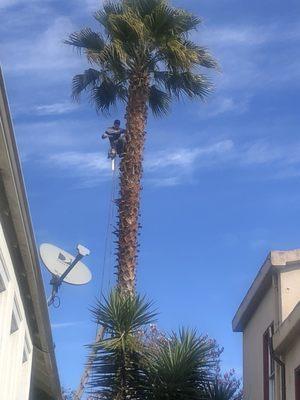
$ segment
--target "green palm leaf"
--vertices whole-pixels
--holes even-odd
[[[143,297],[127,295],[123,294],[118,291],[113,291],[107,299],[102,303],[99,302],[92,311],[95,320],[105,328],[106,332],[105,338],[97,343],[91,346],[96,354],[92,364],[92,371],[91,388],[96,389],[102,398],[123,400],[128,399],[145,399],[146,385],[146,376],[143,370],[143,346],[138,334],[143,327],[153,321],[156,315],[152,310],[152,303],[148,301]]]
[[[171,6],[167,0],[117,0],[115,1],[105,1],[102,9],[95,13],[95,17],[104,31],[104,35],[94,32],[89,27],[74,33],[65,41],[79,50],[83,50],[90,62],[99,67],[99,72],[105,72],[109,77],[109,82],[101,81],[95,90],[90,91],[90,96],[98,111],[105,112],[119,101],[127,101],[124,95],[124,88],[129,88],[131,77],[143,74],[149,75],[149,87],[144,89],[149,93],[148,103],[155,115],[164,114],[170,105],[170,95],[178,99],[183,96],[204,98],[210,93],[212,86],[199,69],[203,68],[214,69],[218,67],[216,62],[206,49],[188,39],[188,35],[190,31],[197,28],[201,22],[200,18],[183,10]],[[73,83],[73,95],[77,97],[79,92],[94,85],[93,77],[85,73],[77,76]],[[157,77],[152,80],[153,74],[161,72],[169,77],[163,81]],[[118,86],[121,81],[122,87]]]
[[[165,92],[159,89],[156,85],[152,85],[150,88],[149,101],[149,105],[153,112],[156,116],[160,115],[165,114],[169,111],[171,101],[171,97]]]
[[[65,39],[65,44],[71,45],[80,49],[84,49],[91,50],[96,52],[100,52],[103,50],[105,43],[103,39],[99,33],[94,32],[89,28],[85,28],[81,30],[82,31],[72,33],[66,41]]]
[[[178,335],[174,333],[168,343],[162,343],[159,351],[149,355],[149,378],[152,383],[151,386],[152,389],[150,398],[154,400],[197,400],[207,398],[205,386],[213,380],[212,370],[216,367],[218,361],[215,352],[216,345],[205,337],[198,337],[195,331],[181,330]]]

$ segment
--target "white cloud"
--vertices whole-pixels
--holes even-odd
[[[69,113],[73,111],[78,108],[78,105],[67,102],[60,102],[62,103],[58,103],[43,105],[41,105],[34,107],[34,111],[39,115],[59,115]]]
[[[201,40],[211,46],[216,46],[220,47],[227,46],[241,46],[245,47],[253,46],[257,46],[278,42],[283,42],[293,40],[298,40],[300,36],[299,24],[291,24],[287,26],[280,23],[275,23],[267,25],[237,25],[239,24],[214,27],[204,29],[201,34]],[[198,40],[198,34],[194,37]]]
[[[210,45],[219,45],[217,46],[228,45],[232,46],[235,45],[260,45],[265,43],[270,40],[271,36],[270,33],[266,27],[256,26],[235,26],[233,27],[227,26],[222,27],[207,29],[201,36],[204,42]]]
[[[103,153],[89,152],[85,153],[72,151],[73,152],[66,152],[55,154],[50,155],[47,160],[51,165],[55,165],[61,168],[66,169],[70,169],[79,172],[83,175],[87,175],[95,173],[109,172],[110,168],[110,162]]]
[[[269,86],[276,85],[276,88],[285,85],[289,82],[293,84],[299,82],[300,72],[300,59],[298,49],[298,44],[300,36],[300,30],[299,25],[291,24],[288,26],[283,23],[264,25],[231,25],[205,28],[199,33],[194,34],[194,40],[208,47],[217,58],[221,66],[222,73],[214,78],[218,92],[222,90],[226,91],[226,97],[231,97],[228,93],[229,90],[241,90],[242,94],[247,93],[247,96],[251,95],[255,90],[264,89]],[[280,54],[280,57],[276,57],[276,53]],[[286,44],[283,49],[282,44]]]
[[[162,151],[148,156],[145,160],[145,168],[151,171],[163,168],[177,167],[182,168],[188,168],[196,162],[211,162],[221,156],[231,151],[234,145],[231,140],[223,140],[210,145],[206,146],[191,148],[182,148],[177,150],[171,151]]]
[[[172,176],[174,177],[169,177],[163,178],[165,177],[157,178],[151,178],[147,179],[147,183],[156,187],[173,187],[179,185],[181,182],[181,180],[179,176]]]
[[[228,96],[218,96],[214,98],[208,103],[207,103],[205,108],[203,107],[199,108],[199,115],[201,119],[205,119],[214,117],[225,114],[232,114],[239,115],[245,113],[248,109],[249,100],[250,96],[246,95],[241,96],[232,97]]]
[[[248,145],[247,145],[246,149],[242,153],[241,163],[250,165],[257,164],[269,164],[278,161],[283,160],[287,156],[286,152],[290,152],[290,150],[283,147],[273,146],[266,142],[260,141],[262,142],[258,142]]]
[[[17,39],[3,43],[0,47],[3,58],[3,62],[8,72],[37,72],[41,73],[47,72],[47,80],[60,79],[62,72],[70,76],[70,70],[75,70],[81,67],[81,61],[77,54],[68,46],[62,42],[71,33],[76,30],[70,19],[66,17],[57,17],[51,25],[47,27],[45,31],[37,35],[34,39],[30,37],[23,39]]]
[[[57,329],[70,327],[79,325],[83,323],[83,321],[75,321],[73,322],[68,322],[56,323],[52,323],[51,326],[52,329]]]

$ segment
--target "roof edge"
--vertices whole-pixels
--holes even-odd
[[[33,301],[34,312],[37,318],[37,322],[40,334],[41,343],[43,347],[42,351],[47,353],[49,372],[53,371],[53,382],[57,399],[61,398],[60,384],[55,355],[51,329],[43,282],[41,274],[39,260],[30,215],[24,181],[16,143],[6,91],[2,70],[0,65],[0,104],[3,110],[1,117],[3,124],[3,136],[0,134],[0,139],[7,155],[4,160],[3,167],[1,171],[3,176],[5,192],[10,203],[10,212],[13,223],[20,252],[26,272],[28,275],[28,282]],[[35,347],[39,350],[39,345]]]
[[[272,284],[272,274],[278,272],[285,266],[300,261],[300,249],[291,250],[283,251],[278,250],[270,252],[255,278],[246,295],[240,305],[232,321],[232,328],[234,332],[243,332],[244,328],[263,297],[267,288]]]

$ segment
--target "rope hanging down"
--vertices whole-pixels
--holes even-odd
[[[102,266],[101,280],[99,298],[100,303],[103,299],[103,292],[105,275],[106,269],[108,269],[109,277],[108,283],[110,287],[111,282],[112,266],[112,226],[115,216],[115,199],[117,182],[116,175],[116,170],[118,169],[118,165],[117,167],[112,169],[112,175],[111,186],[108,209],[108,213],[107,224],[105,233],[104,252]],[[74,400],[81,400],[86,388],[90,378],[90,374],[96,353],[93,349],[90,354],[79,384],[74,396]],[[104,328],[98,324],[97,325],[97,326],[94,344],[98,342],[103,338],[104,334]],[[106,267],[109,262],[108,268]]]

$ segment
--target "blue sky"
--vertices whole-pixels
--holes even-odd
[[[224,348],[223,369],[233,368],[242,373],[241,336],[231,332],[231,320],[240,302],[270,249],[299,248],[300,174],[299,104],[300,98],[300,31],[299,22],[300,2],[272,0],[244,2],[237,0],[178,0],[174,4],[183,6],[203,17],[203,26],[192,37],[209,48],[222,65],[222,72],[214,74],[215,92],[204,104],[187,102],[175,105],[166,119],[149,119],[142,200],[142,221],[141,250],[138,274],[138,289],[153,299],[160,311],[159,326],[167,331],[186,324],[214,337]],[[94,304],[100,289],[102,272],[105,263],[103,287],[106,291],[113,281],[113,264],[110,247],[104,264],[105,240],[111,183],[111,175],[106,157],[106,145],[99,137],[114,117],[122,117],[121,110],[114,112],[111,118],[99,117],[84,99],[79,105],[70,101],[71,78],[87,66],[86,61],[61,42],[70,33],[88,25],[98,29],[90,14],[99,7],[100,2],[92,0],[0,0],[0,61],[4,70],[18,144],[21,156],[37,243],[51,242],[72,251],[78,241],[89,247],[93,253],[86,261],[95,276],[92,283],[84,287],[65,286],[61,292],[62,304],[60,309],[50,311],[62,384],[75,388],[80,378],[86,353],[84,345],[92,341],[95,331],[88,309]],[[48,292],[49,275],[44,271],[45,284]]]

